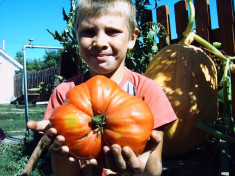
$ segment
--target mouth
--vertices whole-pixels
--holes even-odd
[[[105,61],[109,59],[111,55],[112,54],[99,54],[95,55],[91,55],[97,59],[95,60],[101,61]]]

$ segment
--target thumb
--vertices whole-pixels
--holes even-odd
[[[150,137],[156,144],[159,144],[161,142],[162,138],[160,134],[158,133],[160,132],[158,132],[154,130],[153,130]]]
[[[49,129],[50,125],[49,120],[44,120],[40,121],[36,122],[38,121],[30,121],[27,123],[27,127],[32,130],[35,131],[44,131],[44,132]]]
[[[158,131],[153,130],[150,137],[149,141],[148,141],[146,146],[145,151],[153,151],[158,145],[162,140],[162,138]]]

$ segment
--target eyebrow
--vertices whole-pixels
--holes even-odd
[[[82,31],[92,29],[95,27],[91,25],[80,25],[80,27],[78,27],[78,31]]]

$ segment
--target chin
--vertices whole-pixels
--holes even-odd
[[[100,70],[96,70],[92,73],[94,73],[94,75],[103,75],[108,77],[108,76],[113,74],[115,72],[113,70],[103,69],[98,69]]]

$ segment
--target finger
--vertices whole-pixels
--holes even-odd
[[[104,146],[103,148],[105,159],[105,164],[107,165],[104,167],[113,171],[118,172],[120,173],[121,171],[117,165],[116,160],[114,157],[113,152],[112,154],[111,148],[107,147],[109,146]]]
[[[102,160],[90,159],[89,162],[86,163],[88,164],[100,167],[105,168],[107,168],[108,167],[105,162],[106,161]]]
[[[103,149],[105,157],[105,160],[106,166],[108,169],[112,169],[113,168],[111,163],[113,163],[114,158],[113,158],[110,148],[106,146],[104,146]]]
[[[31,121],[27,122],[27,127],[32,130],[35,131],[46,131],[50,126],[49,120],[44,120],[40,121],[36,122],[38,121]]]
[[[158,147],[159,143],[162,143],[162,138],[160,134],[162,133],[158,131],[153,130],[155,131],[152,131],[150,138],[147,143],[145,149],[142,154],[139,155],[138,158],[141,162],[142,160],[142,163],[146,163],[149,157],[152,152],[153,151]]]
[[[50,153],[54,154],[60,157],[61,158],[68,158],[69,161],[73,162],[77,159],[68,153],[71,151],[69,151],[69,147],[64,145],[65,141],[65,140],[64,136],[60,135],[59,135],[57,136],[56,137],[53,142],[49,148]],[[54,128],[50,128],[48,131],[52,129]]]
[[[65,137],[61,135],[57,135],[59,136],[56,136],[55,140],[53,144],[53,145],[55,148],[59,148],[63,146],[65,141]]]
[[[95,159],[90,159],[89,162],[88,160],[86,164],[96,165],[99,166],[99,164],[97,160]]]
[[[126,163],[122,155],[121,147],[119,145],[113,144],[115,145],[112,145],[110,149],[111,149],[112,154],[119,169],[123,171],[125,171],[127,168]]]
[[[150,137],[157,143],[160,143],[161,139],[162,141],[160,134],[159,136],[158,132],[153,130]]]
[[[57,130],[55,128],[51,128],[43,135],[42,139],[42,143],[46,146],[49,147],[54,140],[57,134]]]
[[[129,169],[130,169],[135,173],[140,173],[144,171],[144,167],[145,167],[143,163],[140,161],[131,148],[127,147],[124,147],[122,150],[122,154],[127,164]]]
[[[63,136],[59,135],[57,136],[56,136],[55,140],[54,140],[49,149],[50,152],[52,153],[56,153],[57,154],[60,149],[61,151],[61,147],[64,145],[65,139]]]

